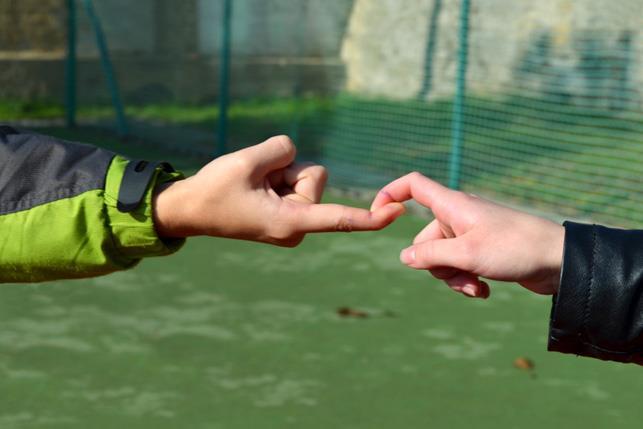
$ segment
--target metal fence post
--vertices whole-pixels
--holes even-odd
[[[299,17],[294,20],[293,27],[296,34],[293,44],[295,56],[295,61],[291,64],[295,69],[293,74],[294,82],[292,93],[292,113],[289,133],[289,137],[297,144],[299,140],[301,128],[301,118],[302,120],[301,110],[303,106],[302,64],[300,62],[305,53],[305,48],[304,44],[306,40],[304,37],[305,31],[308,25],[308,2],[299,2],[296,10]]]
[[[456,90],[453,108],[452,129],[452,144],[449,167],[449,187],[459,190],[460,184],[463,139],[464,135],[464,104],[466,76],[468,53],[468,40],[469,20],[470,0],[462,0],[461,9],[459,35],[459,42],[458,61],[456,81]]]
[[[117,126],[117,132],[120,137],[124,137],[128,135],[128,128],[118,86],[110,58],[106,40],[98,17],[95,12],[93,5],[92,0],[84,0],[85,8],[95,33],[96,41],[100,56],[102,66],[107,82],[116,116]]]
[[[220,48],[221,52],[219,76],[219,110],[217,135],[218,135],[216,154],[218,156],[225,154],[227,151],[228,125],[228,116],[230,72],[230,56],[231,34],[232,0],[224,0],[222,19]]]
[[[67,52],[65,66],[65,105],[66,127],[72,127],[76,126],[76,36],[77,32],[76,15],[76,9],[75,0],[67,0]]]
[[[439,17],[442,9],[442,0],[434,0],[433,7],[430,15],[426,46],[425,51],[424,65],[423,69],[424,73],[420,90],[417,97],[420,100],[425,100],[432,90],[433,66],[437,41]]]

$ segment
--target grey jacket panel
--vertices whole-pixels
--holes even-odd
[[[0,126],[0,215],[21,211],[61,199],[73,197],[90,190],[104,188],[106,175],[110,163],[115,154],[106,150],[82,144],[69,142],[31,132],[23,132],[7,126]]]

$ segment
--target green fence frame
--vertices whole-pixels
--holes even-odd
[[[100,54],[101,64],[108,86],[116,116],[117,134],[122,138],[128,136],[128,127],[118,85],[110,57],[106,39],[99,18],[95,12],[92,0],[84,0],[84,6],[95,34],[96,42]]]
[[[456,82],[456,90],[453,108],[452,127],[452,145],[449,166],[449,177],[448,186],[454,189],[460,189],[460,184],[462,155],[464,132],[464,119],[466,83],[466,77],[468,54],[468,38],[469,22],[470,0],[462,0],[460,19],[458,60]]]
[[[121,99],[120,92],[111,61],[107,43],[99,18],[96,13],[91,0],[82,0],[94,33],[103,71],[106,79],[116,117],[117,132],[120,137],[125,137],[130,133]],[[71,127],[76,127],[77,105],[77,13],[76,0],[66,0],[67,14],[67,52],[65,64],[65,106],[66,126]]]
[[[217,139],[216,156],[221,156],[227,152],[228,126],[229,87],[230,83],[230,63],[232,4],[232,0],[224,0],[221,27],[221,34],[220,47],[221,51],[219,75],[219,109],[217,133]]]
[[[76,9],[75,0],[67,0],[67,53],[65,65],[65,105],[66,127],[76,127],[76,46],[77,34]]]

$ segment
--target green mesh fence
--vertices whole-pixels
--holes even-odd
[[[140,0],[134,3],[123,0],[62,0],[7,2],[11,4],[13,17],[40,22],[36,36],[25,30],[23,39],[1,37],[0,60],[13,67],[13,74],[0,74],[4,86],[0,95],[8,103],[28,105],[24,111],[9,113],[10,120],[34,116],[34,110],[45,117],[64,117],[61,100],[76,100],[76,123],[114,129],[133,138],[207,156],[253,144],[279,132],[289,134],[297,141],[302,156],[328,165],[333,185],[373,189],[414,169],[445,183],[499,200],[548,213],[627,226],[643,225],[643,190],[640,165],[643,160],[643,3],[639,0],[549,0],[540,2],[436,0],[397,2],[385,0]],[[66,91],[63,69],[69,46],[64,38],[76,27],[76,56]],[[126,130],[115,119],[115,90],[123,105]],[[107,55],[100,55],[99,23]],[[46,25],[37,19],[41,8],[47,15]],[[76,11],[76,20],[68,20],[71,7]],[[110,87],[109,64],[114,70]]]

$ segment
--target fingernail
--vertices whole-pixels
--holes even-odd
[[[475,291],[473,287],[467,285],[462,288],[462,293],[469,297],[475,297]]]
[[[410,247],[405,249],[401,251],[400,258],[401,262],[407,265],[411,264],[415,261],[416,255],[414,247]]]
[[[406,212],[406,208],[404,204],[400,203],[393,203],[391,204],[395,205],[396,210],[400,216]]]

